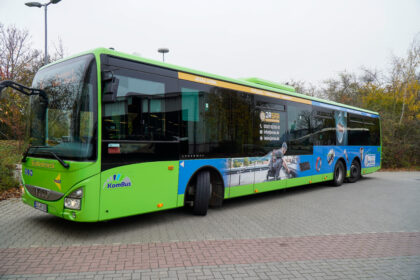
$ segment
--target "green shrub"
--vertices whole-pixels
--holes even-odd
[[[19,183],[14,177],[14,165],[0,163],[0,190],[5,190],[7,189],[19,187]]]
[[[14,174],[16,168],[16,164],[20,163],[23,145],[16,141],[0,141],[0,190],[6,190],[12,188],[19,187],[19,181],[15,179]]]

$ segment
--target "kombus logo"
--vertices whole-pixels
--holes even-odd
[[[128,176],[127,178],[126,176],[123,180],[121,174],[116,174],[111,176],[110,176],[103,186],[104,190],[106,188],[108,189],[126,187],[130,187],[131,185],[131,181]]]

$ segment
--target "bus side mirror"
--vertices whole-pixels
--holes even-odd
[[[114,76],[112,71],[106,71],[102,73],[103,80],[102,78],[103,92],[103,99],[102,97],[103,102],[108,103],[116,102],[119,83],[119,79]]]

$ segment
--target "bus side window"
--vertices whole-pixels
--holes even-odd
[[[102,159],[103,168],[110,168],[125,164],[149,161],[166,160],[173,160],[178,158],[180,104],[179,95],[177,91],[177,80],[173,78],[122,68],[113,71],[114,75],[119,81],[117,93],[115,102],[103,101],[102,128],[103,132]]]
[[[366,125],[365,122],[364,117],[357,115],[353,114],[349,114],[348,131],[348,139],[349,145],[358,146],[362,146],[369,145],[370,140],[368,139],[370,138],[369,129]]]
[[[370,135],[371,133],[370,141],[371,139],[370,145],[375,146],[380,146],[380,127],[379,118],[372,118],[371,120],[373,124],[370,128]]]
[[[186,81],[180,81],[181,95],[181,106],[182,110],[181,117],[181,141],[182,157],[189,158],[200,158],[205,156],[210,157],[219,156],[223,156],[231,152],[231,148],[228,128],[230,124],[230,95],[225,93],[224,90],[216,87],[204,85]]]
[[[178,122],[177,111],[177,97],[175,92],[171,93],[165,78],[140,72],[124,70],[117,70],[114,74],[119,80],[116,102],[108,103],[104,103],[104,139],[160,141],[176,140],[178,135],[178,129],[174,124]]]
[[[309,154],[313,154],[313,145],[311,137],[312,127],[312,117],[311,115],[312,111],[311,106],[294,102],[289,102],[287,107],[288,125],[288,140],[289,144],[288,147],[288,153],[292,155]]]
[[[334,121],[333,111],[328,109],[314,107],[312,115],[313,125],[312,124],[313,129],[312,136],[313,140],[313,144],[317,146],[322,146],[335,145],[336,143],[335,120]]]
[[[380,137],[379,118],[372,118],[365,116],[361,116],[353,114],[348,114],[350,115],[349,120],[349,145],[363,146],[367,145],[376,146],[380,146]]]
[[[248,156],[253,152],[253,115],[252,111],[253,103],[253,95],[247,93],[241,92],[232,91],[224,93],[231,96],[231,126],[229,129],[231,134],[232,144],[232,148],[231,149],[233,156],[237,157]]]
[[[287,118],[285,101],[263,96],[255,96],[254,100],[255,100],[253,108],[253,129],[252,156],[266,156],[274,150],[280,149],[283,143],[287,141]]]

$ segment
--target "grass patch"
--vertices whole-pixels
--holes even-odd
[[[19,188],[19,181],[14,178],[14,172],[16,168],[16,164],[20,163],[23,148],[23,144],[17,141],[9,140],[2,140],[0,143],[0,192],[6,190],[13,188]]]

